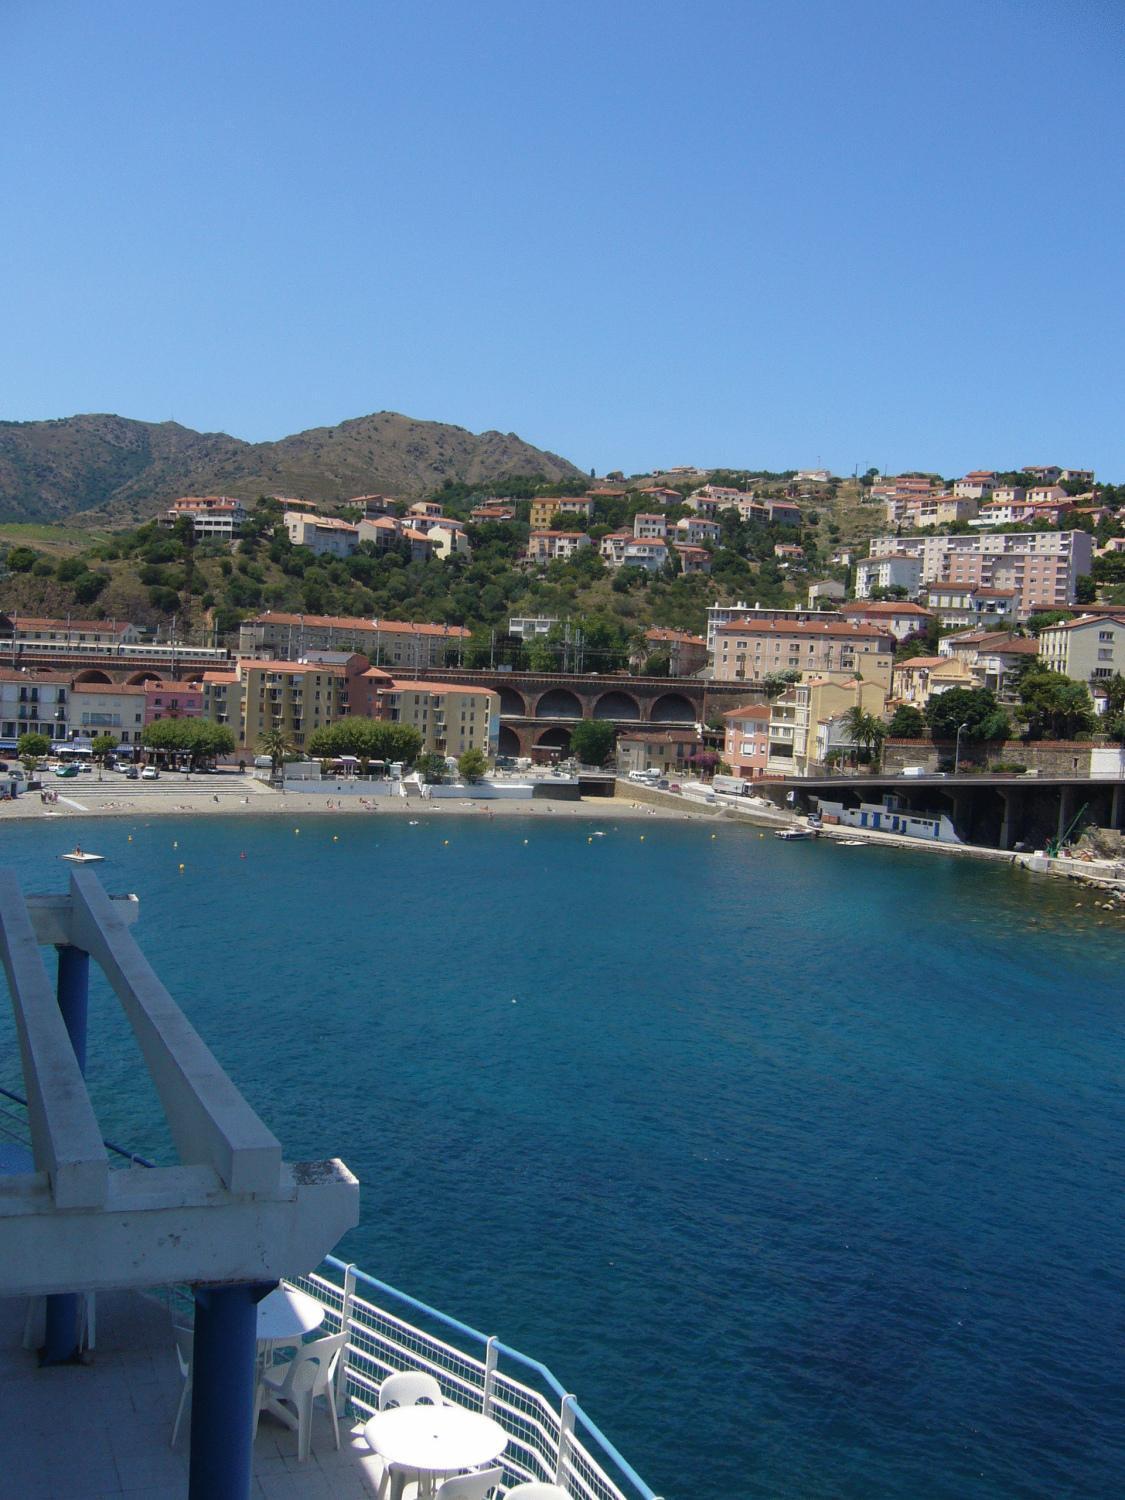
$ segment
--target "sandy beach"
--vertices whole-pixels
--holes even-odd
[[[0,823],[37,820],[79,823],[90,817],[137,817],[200,815],[241,816],[325,814],[349,819],[378,817],[439,818],[448,816],[577,818],[581,819],[702,820],[709,815],[689,808],[652,807],[623,798],[588,798],[577,801],[543,799],[475,800],[470,797],[433,800],[394,797],[362,798],[356,795],[336,796],[327,791],[297,793],[275,790],[248,776],[184,776],[166,774],[156,783],[107,777],[101,781],[85,777],[51,783],[49,791],[58,795],[58,802],[44,803],[38,790],[24,793],[16,800],[0,804]]]

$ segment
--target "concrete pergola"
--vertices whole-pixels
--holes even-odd
[[[74,869],[68,894],[24,897],[12,872],[0,870],[0,952],[13,1004],[28,1105],[34,1171],[0,1175],[0,1292],[8,1296],[46,1296],[46,1339],[40,1362],[59,1365],[79,1357],[79,1294],[189,1284],[195,1299],[189,1500],[246,1500],[250,1493],[257,1302],[283,1278],[313,1269],[358,1220],[359,1183],[340,1160],[285,1164],[279,1143],[244,1099],[151,968],[129,930],[138,913],[137,897],[109,897],[91,870]],[[98,962],[123,1007],[160,1100],[179,1159],[177,1166],[113,1172],[85,1083],[89,959]],[[57,978],[52,984],[39,949],[47,945],[58,949]]]

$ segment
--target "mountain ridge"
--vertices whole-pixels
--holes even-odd
[[[253,444],[223,432],[202,433],[172,421],[149,423],[111,413],[91,413],[27,422],[0,422],[0,521],[76,521],[105,524],[143,521],[183,494],[225,493],[248,501],[272,492],[334,504],[360,493],[384,492],[411,499],[440,487],[446,480],[485,485],[515,474],[540,474],[551,482],[581,473],[566,459],[494,429],[475,434],[465,428],[386,411],[297,432],[273,441]]]

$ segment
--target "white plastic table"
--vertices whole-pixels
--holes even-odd
[[[282,1284],[264,1297],[257,1307],[257,1339],[259,1343],[281,1344],[299,1342],[304,1335],[320,1326],[326,1315],[326,1308],[314,1298],[297,1288]]]
[[[432,1482],[432,1478],[478,1467],[497,1458],[507,1445],[507,1434],[492,1418],[456,1405],[422,1405],[390,1408],[373,1416],[364,1426],[364,1436],[370,1447],[390,1463],[416,1470]]]

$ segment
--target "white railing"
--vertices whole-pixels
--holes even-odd
[[[435,1376],[449,1401],[487,1412],[508,1434],[508,1445],[501,1459],[505,1488],[527,1480],[559,1484],[575,1500],[659,1500],[544,1365],[330,1256],[319,1271],[299,1279],[299,1284],[329,1309],[325,1327],[333,1332],[347,1328],[346,1359],[340,1363],[337,1393],[340,1410],[349,1406],[361,1420],[378,1410],[378,1388],[389,1373],[418,1369]]]

